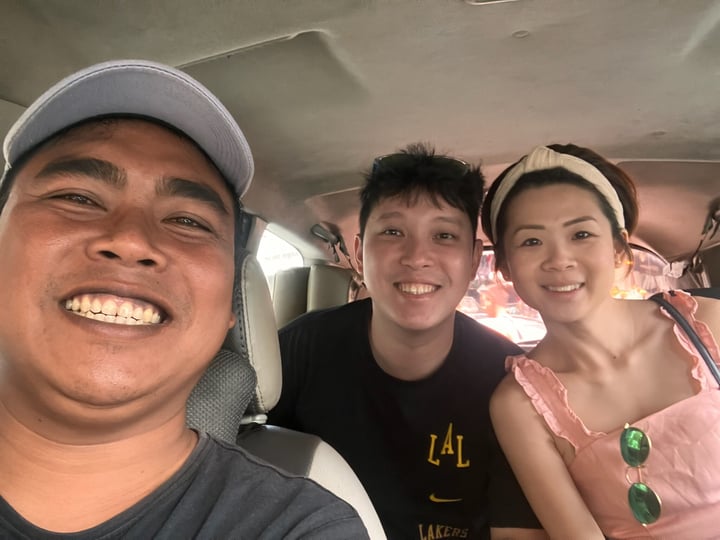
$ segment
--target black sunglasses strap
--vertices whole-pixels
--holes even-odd
[[[662,293],[658,293],[650,297],[650,299],[661,305],[675,320],[683,330],[703,359],[713,375],[718,384],[720,385],[720,370],[710,354],[707,348],[689,323],[677,309],[663,297]],[[670,294],[674,296],[674,291],[669,291]]]

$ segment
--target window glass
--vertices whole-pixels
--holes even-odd
[[[477,321],[497,331],[525,348],[532,348],[545,334],[545,327],[538,312],[523,302],[516,293],[511,282],[504,280],[501,274],[494,271],[495,259],[493,250],[485,250],[475,278],[470,284],[467,294],[457,308]],[[634,264],[631,272],[620,272],[612,293],[614,297],[632,299],[643,299],[659,291],[677,287],[676,280],[668,275],[669,265],[661,258],[653,253],[640,248],[633,248]]]
[[[263,234],[260,240],[256,257],[259,262],[268,282],[271,282],[274,276],[278,271],[299,266],[303,266],[304,262],[300,252],[291,244],[270,231],[266,229]]]
[[[633,247],[633,266],[632,271],[624,275],[620,275],[613,290],[612,295],[619,298],[638,299],[644,299],[659,291],[677,288],[681,288],[676,278],[670,275],[670,265],[658,255],[641,248]]]

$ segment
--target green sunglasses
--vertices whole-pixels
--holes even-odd
[[[626,473],[626,479],[631,484],[628,493],[628,500],[630,508],[636,520],[645,526],[655,522],[661,515],[661,501],[658,495],[642,481],[642,472],[643,466],[649,455],[651,444],[649,436],[640,429],[626,425],[620,436],[620,448],[623,459],[628,466],[638,470],[638,482],[632,482]]]
[[[380,167],[391,169],[408,167],[409,166],[414,166],[418,164],[418,158],[409,154],[400,152],[379,156],[373,161],[372,174],[375,174]],[[470,171],[470,165],[466,162],[462,160],[445,156],[430,156],[425,163],[435,166],[444,167],[450,172],[459,176],[463,176]]]

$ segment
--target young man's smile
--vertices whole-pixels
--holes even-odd
[[[406,283],[400,282],[395,285],[401,292],[412,295],[426,295],[432,293],[436,291],[440,288],[439,286],[425,283]]]
[[[453,320],[457,306],[464,295],[477,267],[480,251],[475,249],[475,235],[464,212],[444,202],[436,203],[426,196],[420,196],[409,202],[401,197],[386,198],[378,203],[369,216],[361,246],[356,243],[356,252],[362,268],[364,279],[373,300],[374,316],[405,330],[422,330],[448,324]]]

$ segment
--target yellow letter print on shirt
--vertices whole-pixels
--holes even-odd
[[[436,466],[440,466],[440,456],[453,455],[457,457],[455,465],[458,468],[466,468],[470,466],[470,460],[463,461],[463,435],[458,434],[453,437],[453,425],[451,421],[448,427],[441,448],[437,452],[436,445],[439,436],[435,434],[430,434],[430,444],[429,449],[428,462]]]

